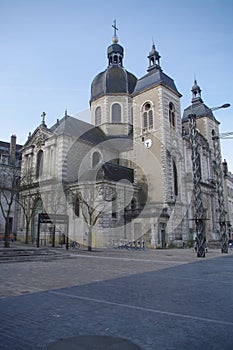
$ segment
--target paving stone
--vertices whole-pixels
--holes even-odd
[[[79,336],[66,339],[62,339],[47,346],[46,350],[68,350],[66,349],[73,350],[107,350],[140,350],[139,347],[128,340],[114,337],[102,336]]]
[[[197,258],[191,249],[175,249],[174,250],[140,251],[136,252],[113,250],[89,252],[85,251],[69,253],[74,258],[45,261],[27,261],[19,263],[2,263],[0,278],[0,323],[1,327],[0,338],[0,348],[4,350],[44,350],[61,339],[66,340],[79,337],[109,337],[113,340],[119,338],[134,344],[142,350],[154,350],[158,349],[173,350],[179,349],[198,350],[232,350],[232,339],[233,315],[232,311],[233,297],[233,252],[225,254],[215,250],[209,252],[204,259]]]

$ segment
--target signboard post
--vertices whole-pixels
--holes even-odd
[[[44,223],[45,224],[52,223],[56,222],[56,224],[65,224],[66,226],[66,249],[68,249],[68,222],[69,218],[68,215],[60,214],[55,214],[39,213],[38,216],[38,223],[37,242],[37,246],[39,249],[40,243],[40,225]],[[54,229],[55,231],[55,228]],[[55,237],[54,238],[55,240]]]

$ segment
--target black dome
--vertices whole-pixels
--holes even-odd
[[[128,72],[122,67],[118,65],[113,65],[108,67],[105,71],[98,74],[94,79],[91,86],[91,101],[92,101],[106,94],[122,93],[126,94],[130,94],[133,92],[137,82],[137,78],[133,74]]]

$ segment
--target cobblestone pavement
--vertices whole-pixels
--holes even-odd
[[[206,258],[197,258],[192,249],[129,251],[115,249],[90,252],[84,251],[68,251],[69,259],[1,263],[0,286],[0,320],[1,324],[0,343],[0,350],[43,350],[49,344],[58,340],[81,335],[96,335],[118,337],[130,340],[139,346],[142,350],[167,349],[206,349],[232,349],[233,306],[233,251],[222,255],[219,250],[213,250],[206,254]],[[82,350],[78,343],[77,350]]]

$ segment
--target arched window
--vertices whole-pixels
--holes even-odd
[[[134,212],[136,208],[136,202],[135,198],[132,198],[130,205],[131,205],[131,211]]]
[[[118,103],[114,103],[112,106],[112,123],[121,123],[121,105]]]
[[[175,126],[175,108],[173,104],[173,103],[170,102],[169,105],[169,119],[170,127],[171,127],[175,128],[176,124]]]
[[[52,147],[50,150],[50,155],[49,170],[49,174],[52,175],[53,175],[54,171],[54,150]]]
[[[77,217],[81,216],[80,215],[80,202],[78,197],[77,197],[74,204],[74,212]]]
[[[174,191],[174,195],[177,196],[178,196],[178,177],[177,168],[175,163],[173,160],[173,177]]]
[[[129,124],[133,125],[133,107],[131,107],[130,112]]]
[[[149,129],[152,129],[153,127],[153,111],[151,110],[150,109],[148,113],[149,121]]]
[[[148,102],[144,104],[143,109],[143,114],[142,126],[143,130],[153,129],[154,125],[154,118],[153,114],[152,105]]]
[[[150,60],[150,65],[154,65],[154,57],[151,57]]]
[[[113,219],[117,219],[117,202],[118,201],[114,200],[112,202],[112,217]]]
[[[99,162],[101,158],[100,153],[98,152],[94,152],[92,158],[92,167],[94,168]]]
[[[97,126],[101,124],[101,107],[98,106],[95,111],[95,125],[97,125]]]
[[[41,149],[37,154],[37,160],[36,175],[37,178],[42,175],[43,169],[43,152]]]

